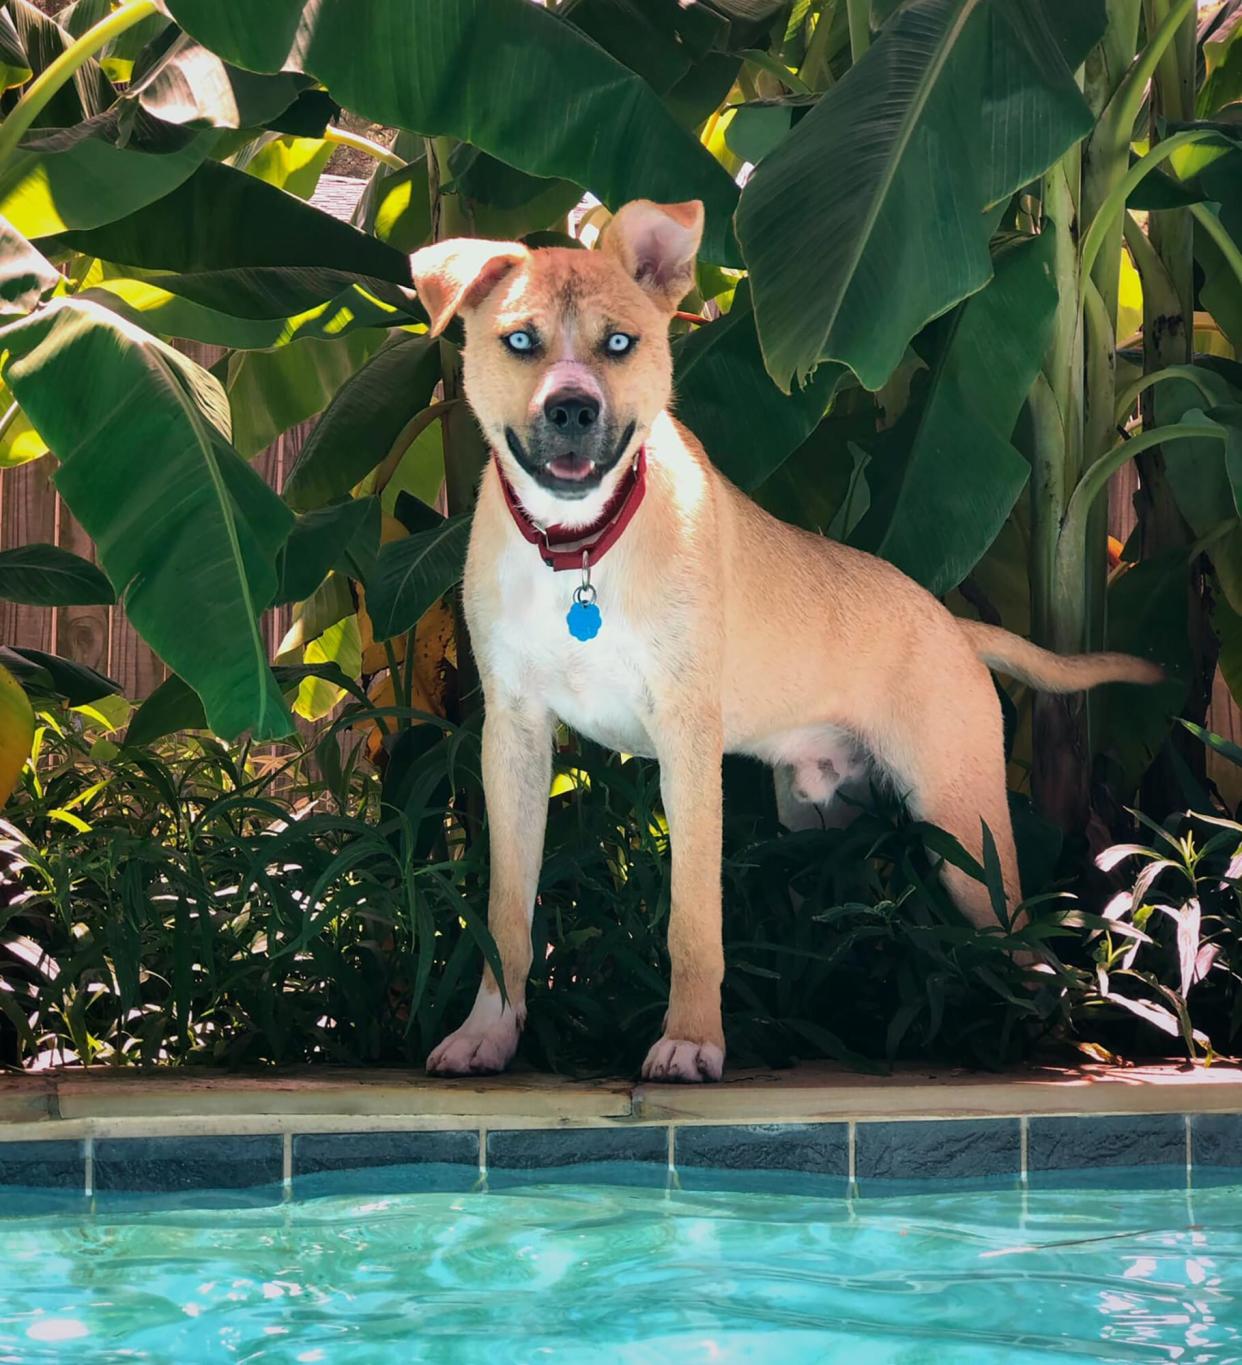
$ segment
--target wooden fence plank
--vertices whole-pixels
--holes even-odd
[[[48,457],[0,472],[3,483],[3,500],[0,512],[0,548],[11,548],[36,543],[55,543],[57,494],[50,481],[55,465]],[[57,627],[54,613],[45,608],[31,607],[0,601],[0,643],[23,646],[51,652],[55,650]]]
[[[106,674],[109,667],[110,607],[106,605],[78,605],[59,609],[55,612],[57,652],[68,658]],[[61,499],[57,495],[57,545],[95,563],[97,558],[93,543]]]

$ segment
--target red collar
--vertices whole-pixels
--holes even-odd
[[[556,525],[541,529],[532,521],[507,478],[494,451],[493,456],[504,500],[521,535],[538,549],[543,562],[556,571],[582,569],[584,552],[588,555],[591,564],[596,564],[619,538],[642,502],[646,486],[646,447],[640,447],[639,452],[598,520],[586,527],[570,528]]]

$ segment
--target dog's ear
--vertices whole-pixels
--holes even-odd
[[[458,312],[477,307],[506,274],[529,257],[529,249],[520,243],[458,238],[443,241],[423,248],[413,254],[410,260],[410,268],[417,294],[430,319],[430,335],[438,336]]]
[[[672,312],[693,285],[695,256],[701,240],[704,222],[703,204],[698,199],[674,204],[659,204],[646,200],[636,200],[624,205],[609,222],[601,237],[600,248],[618,260],[624,269],[663,306]]]

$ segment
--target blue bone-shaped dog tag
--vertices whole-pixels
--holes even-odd
[[[600,610],[593,601],[574,601],[566,617],[569,632],[576,640],[587,641],[593,639],[601,629],[602,621]]]

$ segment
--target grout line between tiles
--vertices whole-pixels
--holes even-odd
[[[848,1163],[847,1170],[848,1190],[851,1197],[857,1196],[856,1165],[856,1130],[857,1126],[855,1120],[849,1120],[847,1126],[847,1141]]]
[[[282,1183],[286,1194],[291,1191],[292,1185],[293,1155],[293,1136],[291,1131],[285,1131],[282,1136]]]
[[[94,1191],[94,1136],[86,1136],[83,1141],[84,1198],[93,1199]]]
[[[1020,1181],[1024,1186],[1028,1183],[1029,1120],[1028,1116],[1022,1115],[1019,1120],[1020,1150]]]
[[[478,1165],[480,1179],[486,1179],[487,1175],[487,1128],[481,1125],[478,1131],[479,1142]]]
[[[670,1123],[667,1127],[667,1163],[670,1171],[675,1171],[676,1167],[676,1125]]]
[[[1193,1132],[1192,1128],[1193,1116],[1188,1113],[1183,1115],[1185,1131],[1185,1147],[1186,1179],[1188,1191],[1193,1187]]]

